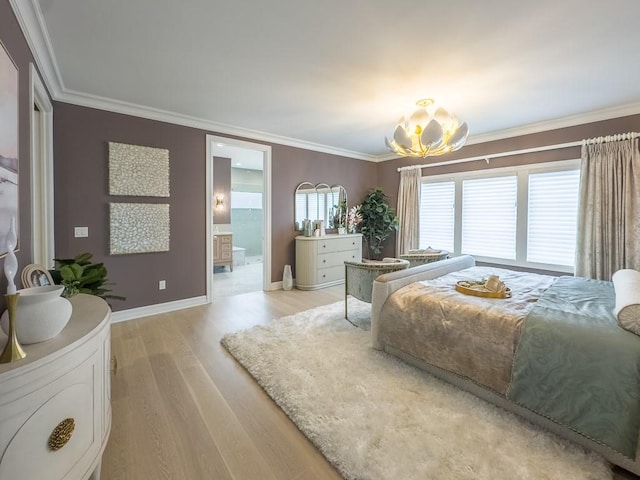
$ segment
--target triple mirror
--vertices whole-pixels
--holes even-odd
[[[345,189],[342,185],[336,185],[330,186],[325,183],[320,183],[315,185],[309,182],[303,182],[296,187],[294,199],[295,211],[295,216],[294,220],[295,230],[303,230],[304,220],[317,221],[324,221],[325,228],[334,229],[346,226],[347,202],[347,193]]]

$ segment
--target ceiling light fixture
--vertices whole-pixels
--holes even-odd
[[[460,125],[456,116],[451,114],[441,107],[438,107],[433,99],[427,98],[415,103],[420,107],[407,119],[401,118],[394,132],[392,141],[385,137],[386,146],[391,151],[402,156],[422,157],[442,155],[460,149],[466,142],[469,132],[466,122]]]

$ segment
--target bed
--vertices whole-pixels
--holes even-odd
[[[555,277],[477,266],[472,256],[462,256],[380,276],[374,282],[372,298],[372,340],[374,348],[383,350],[531,421],[602,455],[611,462],[640,475],[639,439],[640,435],[640,336],[627,326],[620,328],[614,283],[568,277]],[[503,299],[473,297],[454,291],[455,283],[462,280],[477,280],[496,273],[511,290],[511,298]],[[627,288],[627,294],[638,295],[638,283]]]

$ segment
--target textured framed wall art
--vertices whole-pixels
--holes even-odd
[[[169,251],[170,241],[170,225],[169,204],[118,203],[110,203],[110,254],[114,255]]]
[[[157,148],[109,142],[109,193],[113,195],[134,196],[169,197],[169,150]]]
[[[15,218],[16,226],[16,233],[19,229],[18,202],[18,173],[19,169],[18,154],[18,69],[0,41],[0,256],[7,254],[7,235],[9,231],[12,219]]]

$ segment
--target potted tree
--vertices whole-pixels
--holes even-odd
[[[359,211],[362,218],[360,225],[360,229],[366,244],[371,259],[379,260],[383,249],[384,243],[392,231],[397,230],[398,224],[398,219],[394,212],[389,205],[387,196],[379,186],[367,195],[360,206]]]

